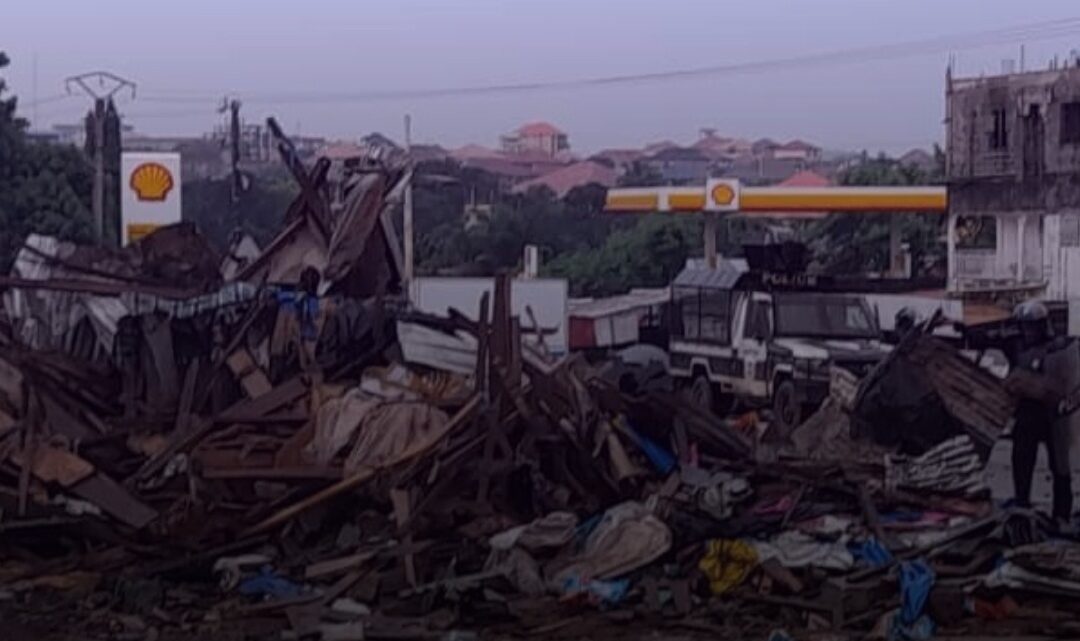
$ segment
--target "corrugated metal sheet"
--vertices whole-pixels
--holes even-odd
[[[593,299],[571,299],[568,303],[568,315],[573,318],[597,318],[626,312],[645,307],[664,304],[670,301],[670,291],[667,287],[652,289],[636,289],[624,295]]]
[[[744,273],[723,260],[713,269],[688,266],[677,275],[672,284],[673,287],[691,287],[715,289],[732,289]]]
[[[964,424],[973,438],[988,450],[1011,422],[1015,406],[1014,400],[999,379],[971,362],[958,351],[935,339],[922,337],[905,356],[912,363],[921,367],[945,405],[947,411]]]

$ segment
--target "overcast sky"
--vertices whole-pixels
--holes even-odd
[[[633,146],[661,139],[692,142],[701,126],[744,137],[805,138],[832,149],[904,150],[942,140],[943,82],[950,54],[939,49],[881,61],[853,54],[847,63],[596,87],[453,97],[356,99],[362,93],[545,82],[655,72],[783,58],[914,41],[1080,17],[1078,0],[542,0],[189,0],[158,2],[143,0],[4,0],[0,45],[13,61],[6,73],[27,117],[34,116],[33,97],[38,96],[36,127],[75,120],[87,105],[81,97],[60,98],[65,76],[104,68],[138,83],[137,99],[121,102],[130,122],[142,133],[197,135],[220,120],[214,109],[226,93],[241,96],[246,121],[276,115],[289,131],[352,139],[375,129],[400,139],[403,113],[412,113],[415,141],[455,146],[470,142],[495,146],[498,135],[525,121],[548,119],[568,132],[572,147],[580,151]],[[959,76],[999,72],[1004,58],[1019,58],[1019,44],[996,44],[974,48],[961,47],[953,54]],[[1071,35],[1027,42],[1027,68],[1043,67],[1052,56],[1080,48],[1080,31]]]

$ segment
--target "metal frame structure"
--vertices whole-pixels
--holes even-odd
[[[705,255],[708,266],[716,267],[716,225],[719,214],[738,214],[751,217],[782,218],[786,215],[815,212],[882,213],[896,214],[929,213],[945,214],[948,210],[948,188],[941,186],[828,187],[759,187],[743,186],[735,179],[710,179],[705,186],[621,188],[608,189],[604,210],[614,213],[648,213],[659,212],[682,213],[705,213]],[[894,258],[899,249],[899,234],[894,223],[890,235],[890,253]]]

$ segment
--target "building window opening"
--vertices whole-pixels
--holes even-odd
[[[994,150],[1004,150],[1008,148],[1008,132],[1006,111],[1003,107],[1002,109],[994,109],[992,113],[993,119],[993,127],[990,136],[990,148]]]
[[[1061,133],[1060,140],[1062,145],[1072,144],[1076,144],[1080,143],[1080,102],[1070,102],[1062,105],[1061,118]]]
[[[956,245],[957,249],[966,250],[995,250],[997,246],[997,230],[996,219],[991,216],[961,216],[957,218],[955,230]]]

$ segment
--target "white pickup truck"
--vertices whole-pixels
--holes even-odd
[[[723,263],[716,268],[686,267],[672,283],[672,326],[669,346],[671,375],[690,389],[695,400],[718,411],[727,411],[737,404],[750,407],[767,407],[772,410],[773,422],[784,434],[792,429],[829,394],[830,367],[842,367],[861,377],[888,353],[876,319],[863,295],[816,290],[817,278],[807,274],[774,274],[747,272]]]

